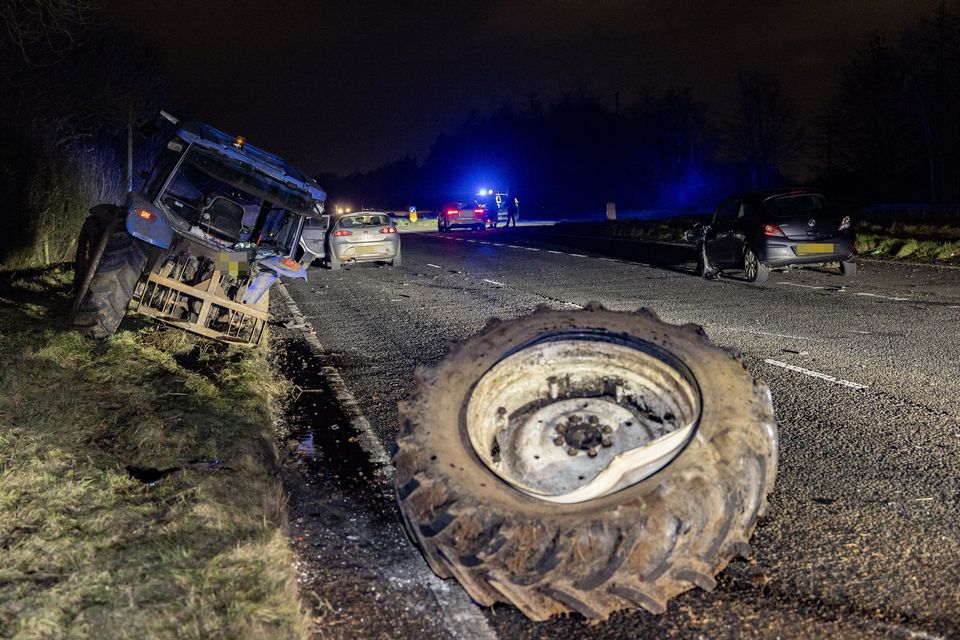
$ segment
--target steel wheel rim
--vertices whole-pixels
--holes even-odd
[[[513,488],[535,498],[554,503],[576,503],[608,495],[648,478],[676,457],[694,433],[702,409],[698,386],[683,363],[645,342],[619,340],[608,337],[560,336],[538,341],[503,358],[483,375],[470,393],[463,418],[471,447],[486,467]]]

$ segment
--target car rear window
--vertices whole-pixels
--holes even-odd
[[[373,214],[369,215],[357,215],[345,217],[341,219],[340,224],[341,228],[353,228],[365,226],[388,226],[390,223],[388,216],[381,214]]]
[[[779,217],[805,216],[810,214],[827,212],[831,210],[830,204],[822,194],[805,193],[803,194],[788,194],[770,197],[763,202],[767,211],[773,215]]]

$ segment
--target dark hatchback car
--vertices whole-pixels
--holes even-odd
[[[837,214],[823,193],[806,189],[778,189],[739,194],[722,201],[708,224],[696,226],[686,238],[697,243],[698,273],[707,278],[716,277],[722,270],[738,269],[743,271],[748,281],[757,286],[764,284],[771,270],[800,265],[837,265],[841,275],[855,275],[857,264],[853,262],[854,242],[849,216]]]

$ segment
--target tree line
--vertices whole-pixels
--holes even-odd
[[[397,208],[414,203],[425,209],[484,187],[513,191],[522,197],[526,211],[565,213],[600,211],[608,200],[635,209],[703,209],[731,192],[792,184],[800,175],[805,183],[823,187],[848,207],[883,201],[960,203],[960,4],[944,5],[933,15],[920,19],[893,38],[876,33],[863,43],[852,43],[850,57],[834,78],[824,78],[824,101],[811,112],[801,112],[788,84],[775,75],[752,71],[740,72],[725,104],[708,104],[695,98],[692,88],[651,91],[629,106],[583,93],[569,94],[546,105],[534,95],[520,105],[508,104],[488,115],[471,114],[454,132],[439,136],[425,158],[419,162],[409,157],[368,172],[349,175],[324,174],[318,177],[333,197],[353,204]]]

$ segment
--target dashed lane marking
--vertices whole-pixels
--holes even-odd
[[[574,257],[584,258],[589,257],[585,254],[569,253],[567,255]]]
[[[442,267],[430,263],[426,263],[426,266],[438,269],[441,269]]]
[[[867,385],[857,383],[842,379],[826,374],[794,365],[771,359],[764,359],[765,363],[816,378],[842,386],[854,389],[867,389]]]
[[[559,255],[562,255],[563,253],[564,252],[553,250],[547,250],[547,253]]]
[[[911,298],[901,297],[886,296],[884,295],[865,292],[859,292],[854,294],[854,295],[858,296],[878,298],[896,301],[909,301]]]
[[[483,282],[486,282],[492,284],[496,286],[505,286],[504,283],[488,279],[483,279]]]
[[[822,286],[806,285],[806,284],[786,282],[779,282],[778,284],[785,286],[789,286],[805,288],[812,289],[823,289],[826,287]]]

